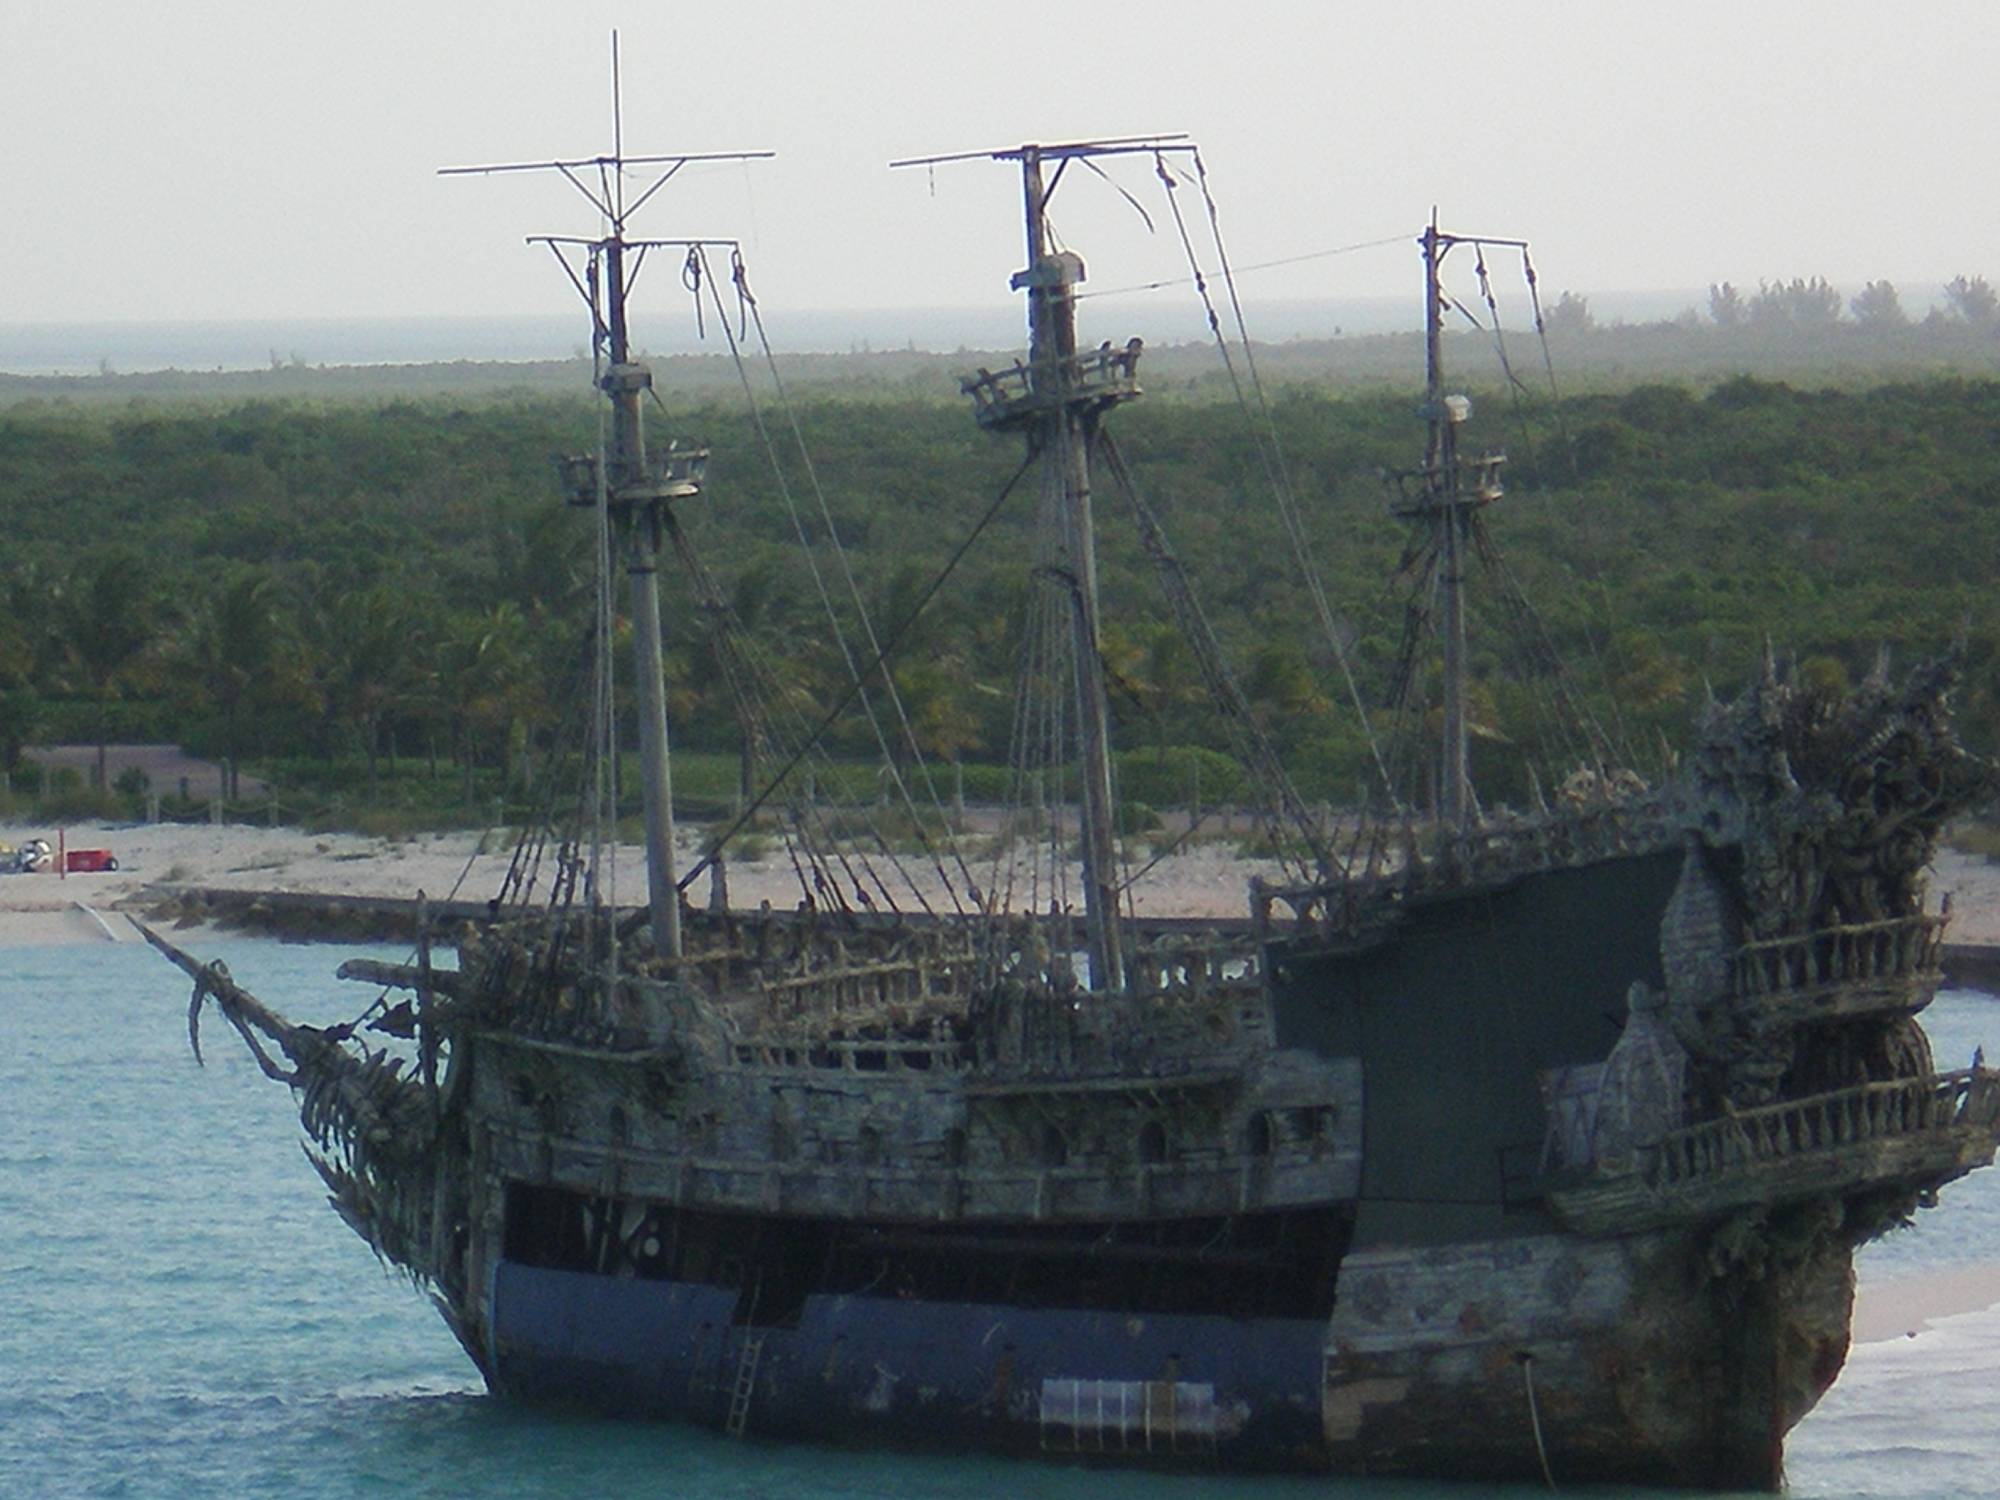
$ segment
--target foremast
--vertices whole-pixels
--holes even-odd
[[[677,960],[682,954],[680,899],[675,867],[672,789],[657,571],[671,503],[699,495],[707,449],[648,451],[641,400],[652,387],[652,370],[632,355],[627,313],[630,290],[650,251],[671,248],[695,257],[708,245],[736,249],[736,241],[630,239],[626,220],[690,163],[769,158],[774,152],[758,151],[629,156],[622,151],[622,112],[614,105],[614,148],[609,154],[586,158],[444,169],[441,176],[556,170],[597,208],[606,230],[597,237],[533,236],[531,242],[548,245],[591,310],[597,387],[610,403],[610,437],[601,454],[564,461],[570,503],[596,507],[606,524],[626,571],[633,622],[651,935],[658,955]],[[652,181],[628,202],[625,186],[634,169]],[[617,51],[613,36],[614,101],[617,97]],[[571,257],[582,259],[581,275]]]

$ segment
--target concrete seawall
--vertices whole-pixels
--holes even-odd
[[[156,924],[187,926],[206,924],[298,942],[414,942],[418,935],[418,904],[414,899],[359,895],[237,889],[174,884],[151,886],[128,905]],[[501,912],[497,901],[430,901],[432,936],[449,932],[465,922],[486,922]]]
[[[2000,944],[1948,944],[1943,948],[1943,965],[1947,983],[1951,987],[1978,991],[2000,997]]]

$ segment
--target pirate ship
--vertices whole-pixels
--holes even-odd
[[[628,238],[625,177],[646,167],[662,182],[693,158],[612,156],[552,164],[591,195],[609,228],[595,239],[551,241],[590,307],[610,441],[566,468],[572,499],[594,516],[605,570],[622,558],[631,589],[650,857],[646,909],[622,913],[607,882],[602,781],[583,828],[526,848],[493,919],[455,934],[456,965],[433,962],[431,932],[413,964],[350,961],[343,974],[407,993],[411,1059],[349,1028],[296,1025],[196,958],[149,934],[196,982],[189,1024],[212,1001],[270,1076],[291,1088],[333,1206],[374,1250],[426,1289],[493,1391],[787,1438],[948,1445],[1153,1465],[1775,1487],[1785,1434],[1837,1375],[1847,1351],[1853,1251],[1994,1153],[2000,1072],[1936,1069],[1916,1017],[1938,988],[1942,918],[1924,907],[1924,869],[1942,820],[1992,787],[1951,733],[1949,660],[1831,699],[1768,667],[1733,703],[1710,703],[1676,772],[1649,786],[1598,761],[1526,814],[1484,811],[1468,778],[1462,581],[1499,488],[1499,458],[1459,452],[1464,408],[1442,385],[1440,264],[1462,240],[1427,229],[1428,446],[1399,503],[1441,602],[1445,695],[1433,817],[1401,807],[1340,836],[1289,787],[1148,508],[1130,505],[1298,873],[1251,889],[1245,921],[1201,929],[1130,921],[1118,861],[1093,559],[1092,475],[1129,487],[1105,418],[1139,393],[1140,344],[1079,346],[1074,323],[1082,260],[1052,245],[1046,207],[1066,168],[1137,154],[1167,174],[1193,147],[1155,137],[1001,150],[1024,184],[1028,355],[965,381],[983,427],[1023,436],[1039,486],[1042,647],[1023,656],[1051,696],[1023,776],[1076,789],[1074,814],[1034,799],[1057,843],[1081,851],[1074,893],[1065,858],[979,878],[938,858],[940,905],[903,916],[840,856],[804,855],[798,910],[694,908],[676,871],[654,568],[704,479],[701,450],[649,448],[625,297],[647,254],[682,254],[697,272],[729,243]],[[858,664],[856,696],[894,641]],[[552,899],[524,899],[545,868]]]

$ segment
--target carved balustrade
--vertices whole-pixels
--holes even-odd
[[[1804,1200],[1890,1189],[1920,1191],[1934,1188],[1992,1160],[2000,1127],[2000,1071],[1978,1068],[1860,1086],[1743,1111],[1676,1130],[1641,1152],[1628,1170],[1599,1170],[1583,1178],[1548,1184],[1545,1197],[1560,1221],[1580,1233],[1612,1234],[1711,1220],[1752,1207],[1767,1210]]]
[[[1673,1187],[1732,1173],[1765,1168],[1806,1154],[1950,1131],[1962,1126],[1982,1126],[1990,1131],[2000,1119],[2000,1073],[1980,1068],[1861,1086],[1739,1112],[1670,1133],[1658,1143],[1648,1175],[1656,1186]]]
[[[1804,934],[1752,942],[1738,949],[1731,959],[1731,996],[1763,1006],[1801,1004],[1816,1012],[1881,1009],[1886,1006],[1916,1009],[1928,1001],[1942,977],[1941,964],[1945,920],[1942,916],[1922,915],[1876,922],[1823,927]]]

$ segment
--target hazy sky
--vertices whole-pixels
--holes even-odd
[[[637,224],[647,232],[741,236],[766,311],[781,331],[783,308],[961,305],[1000,299],[1021,256],[1017,181],[998,163],[888,172],[893,157],[1087,136],[1186,130],[1202,145],[1235,260],[1246,265],[1415,231],[1436,202],[1447,226],[1531,238],[1545,291],[1677,287],[1817,274],[1848,284],[1888,275],[1916,302],[1961,270],[2000,278],[2000,190],[1994,189],[2000,24],[1989,4],[1665,0],[1661,3],[1335,3],[1331,0],[1036,4],[733,0],[729,3],[461,0],[0,1],[0,321],[561,313],[570,294],[528,232],[594,232],[589,207],[559,180],[437,178],[441,165],[595,154],[609,146],[608,32],[622,32],[628,151],[774,148],[776,161],[709,169],[675,182]],[[1115,171],[1161,222],[1153,236],[1102,181],[1073,173],[1056,204],[1056,224],[1103,290],[1174,273],[1181,260],[1147,162]],[[1247,299],[1411,293],[1413,252],[1402,245],[1245,275]],[[647,289],[671,303],[670,271]]]

